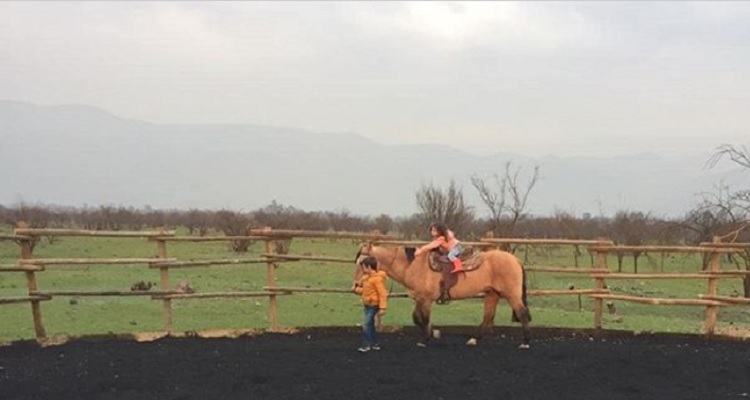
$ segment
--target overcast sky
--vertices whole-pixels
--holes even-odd
[[[748,143],[750,120],[750,2],[504,2],[324,3],[302,2],[126,2],[0,2],[0,98],[42,104],[85,104],[101,107],[115,115],[160,123],[241,123],[303,128],[318,131],[353,132],[386,144],[436,142],[479,153],[505,151],[537,156],[546,154],[599,156],[645,152],[677,153],[710,150],[722,143]]]

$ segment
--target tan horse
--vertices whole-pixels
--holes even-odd
[[[525,274],[521,263],[513,254],[504,251],[492,250],[484,253],[483,263],[475,271],[459,273],[456,284],[451,288],[449,294],[452,299],[469,298],[484,293],[484,315],[477,338],[471,338],[468,344],[476,344],[476,339],[493,326],[497,303],[501,298],[506,298],[514,313],[514,321],[521,321],[524,340],[519,347],[524,349],[529,348],[529,323],[531,317],[527,307],[526,296]],[[405,286],[416,303],[413,313],[414,323],[421,329],[423,336],[422,341],[417,344],[425,346],[433,335],[430,319],[432,303],[440,297],[440,286],[441,274],[430,269],[427,254],[420,255],[410,262],[403,247],[396,248],[364,245],[356,256],[355,282],[359,280],[362,274],[362,269],[359,263],[363,256],[372,256],[378,260],[378,269],[386,272],[389,277]]]

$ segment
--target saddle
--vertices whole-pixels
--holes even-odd
[[[463,272],[470,272],[476,270],[483,261],[483,253],[470,246],[466,246],[462,250],[461,254],[459,254],[459,258],[462,262],[463,268]],[[448,260],[447,255],[441,254],[437,250],[433,250],[428,254],[429,265],[432,271],[437,272],[443,272],[446,270],[451,271],[454,265]]]
[[[450,300],[449,290],[457,283],[457,276],[461,273],[468,273],[472,271],[477,270],[484,260],[484,256],[482,252],[477,250],[470,246],[464,247],[458,258],[462,260],[463,271],[455,274],[451,273],[453,265],[448,259],[446,255],[441,254],[437,251],[430,251],[428,258],[429,266],[432,271],[442,273],[442,278],[440,284],[441,295],[437,302],[439,304],[447,304]]]

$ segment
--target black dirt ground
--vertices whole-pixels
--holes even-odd
[[[64,345],[41,348],[36,344],[22,343],[0,348],[0,400],[65,399],[455,399],[750,399],[750,342],[732,341],[705,341],[699,337],[677,336],[628,336],[591,338],[587,335],[566,333],[537,337],[529,351],[517,350],[517,339],[494,335],[486,338],[476,347],[464,346],[466,336],[459,333],[447,334],[427,348],[418,348],[413,333],[381,334],[382,351],[358,354],[359,334],[355,331],[319,330],[292,334],[270,334],[234,339],[169,338],[147,343],[120,340],[74,341]]]

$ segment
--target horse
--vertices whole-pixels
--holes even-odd
[[[467,345],[473,345],[493,326],[497,304],[501,298],[505,298],[513,311],[513,321],[521,321],[523,336],[519,349],[529,349],[530,325],[531,316],[528,309],[526,295],[525,273],[521,262],[511,253],[499,250],[490,250],[483,253],[483,261],[476,270],[469,272],[459,272],[456,282],[449,291],[450,298],[455,299],[471,298],[484,293],[484,312],[477,336],[469,339]],[[416,344],[422,347],[427,345],[433,334],[430,318],[432,303],[441,298],[441,273],[433,271],[430,267],[427,254],[421,254],[415,258],[408,256],[405,247],[390,247],[374,246],[368,244],[361,247],[355,259],[356,266],[354,276],[355,282],[359,281],[363,273],[360,261],[364,256],[373,256],[378,262],[378,269],[385,271],[390,278],[402,284],[414,300],[413,321],[421,329],[422,339]]]

